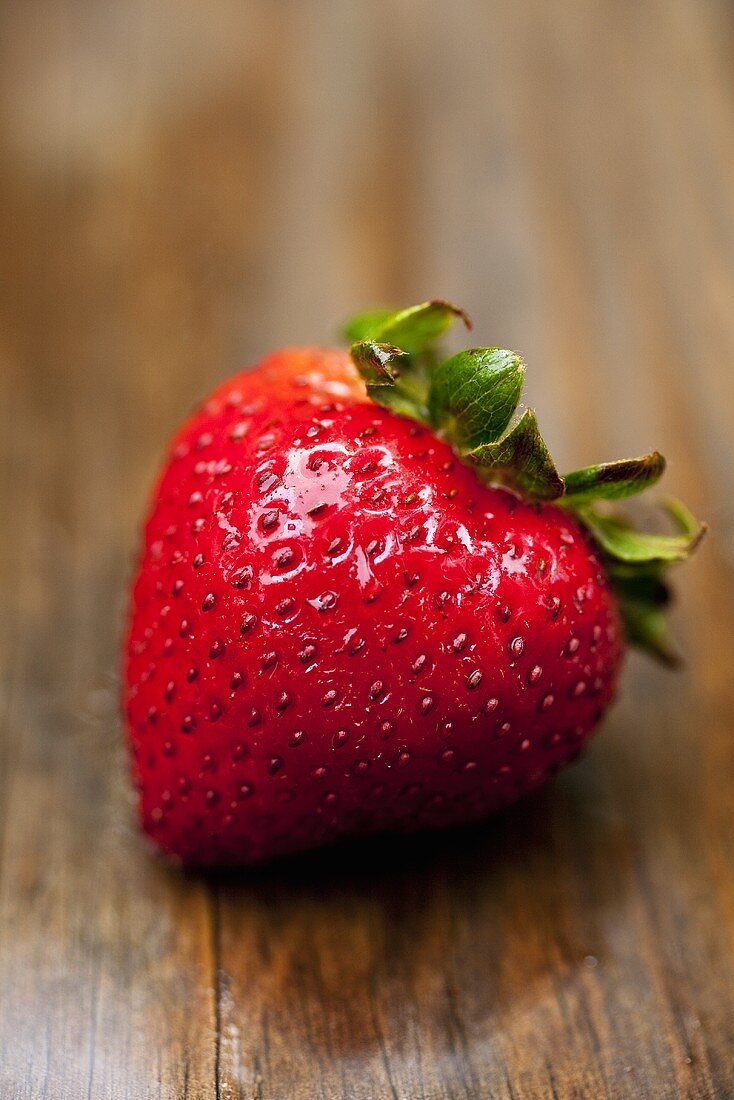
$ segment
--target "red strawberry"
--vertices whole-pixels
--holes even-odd
[[[580,751],[612,697],[623,651],[622,615],[630,635],[665,653],[660,606],[664,598],[663,564],[686,555],[699,536],[686,512],[676,507],[681,535],[643,536],[597,510],[593,499],[624,497],[659,478],[663,463],[657,454],[559,477],[529,412],[507,431],[523,382],[518,357],[495,349],[475,349],[438,365],[429,346],[459,311],[438,301],[393,315],[371,314],[352,325],[353,355],[368,389],[346,353],[316,349],[285,349],[221,386],[179,431],[155,493],[133,597],[125,677],[129,738],[144,827],[162,848],[190,864],[244,863],[320,844],[345,833],[442,825],[483,816],[536,787]]]

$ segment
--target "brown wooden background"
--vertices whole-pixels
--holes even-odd
[[[418,1],[396,0],[31,0],[3,5],[0,16],[0,368],[2,392],[2,737],[0,741],[0,1095],[4,1100],[413,1098],[734,1097],[734,175],[734,8],[721,0]],[[281,343],[330,339],[340,317],[368,303],[407,303],[440,293],[473,313],[478,340],[519,348],[530,363],[529,389],[557,457],[575,465],[659,446],[670,458],[669,484],[713,524],[713,535],[681,580],[677,626],[689,663],[677,676],[633,658],[621,701],[587,756],[543,794],[484,827],[435,838],[364,844],[213,882],[184,878],[153,860],[134,832],[117,712],[117,665],[124,593],[144,497],[166,436],[198,396],[242,363]]]

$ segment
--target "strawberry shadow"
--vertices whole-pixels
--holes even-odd
[[[603,962],[611,912],[624,903],[634,842],[621,814],[601,809],[595,770],[582,765],[561,776],[554,785],[484,822],[435,832],[356,839],[245,871],[208,874],[205,879],[215,898],[223,1027],[248,1038],[248,1057],[267,1058],[268,1035],[287,1034],[304,1057],[384,1057],[385,1049],[406,1055],[426,1038],[449,1058],[457,1043],[488,1044],[508,1013],[538,1010],[559,982],[579,987],[589,969]]]

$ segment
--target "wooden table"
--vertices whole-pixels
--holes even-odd
[[[142,0],[42,0],[3,6],[0,27],[2,243],[2,731],[0,747],[0,1095],[3,1099],[154,1098],[649,1098],[734,1096],[734,437],[734,9],[722,0],[419,3],[327,0],[147,4]],[[117,709],[119,635],[140,514],[165,438],[196,398],[242,363],[283,342],[330,340],[339,318],[370,302],[406,303],[438,294],[460,301],[475,316],[477,340],[519,348],[529,361],[529,395],[564,466],[659,447],[670,457],[669,485],[712,523],[712,537],[681,577],[676,625],[688,662],[677,676],[632,657],[620,703],[586,756],[541,795],[482,827],[414,840],[364,843],[225,879],[186,878],[153,859],[135,832]]]

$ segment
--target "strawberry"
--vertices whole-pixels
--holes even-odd
[[[321,844],[346,833],[442,826],[484,816],[537,787],[579,753],[613,697],[627,639],[671,659],[662,610],[667,594],[663,568],[689,554],[703,531],[680,504],[670,505],[679,532],[668,536],[640,534],[607,505],[656,482],[665,466],[659,453],[559,475],[529,409],[510,427],[522,386],[523,365],[515,354],[497,348],[467,350],[441,362],[433,343],[461,311],[443,301],[393,313],[366,314],[351,325],[352,353],[314,348],[282,350],[222,385],[179,430],[155,491],[132,601],[124,678],[129,741],[144,828],[164,851],[192,865],[241,864]]]

